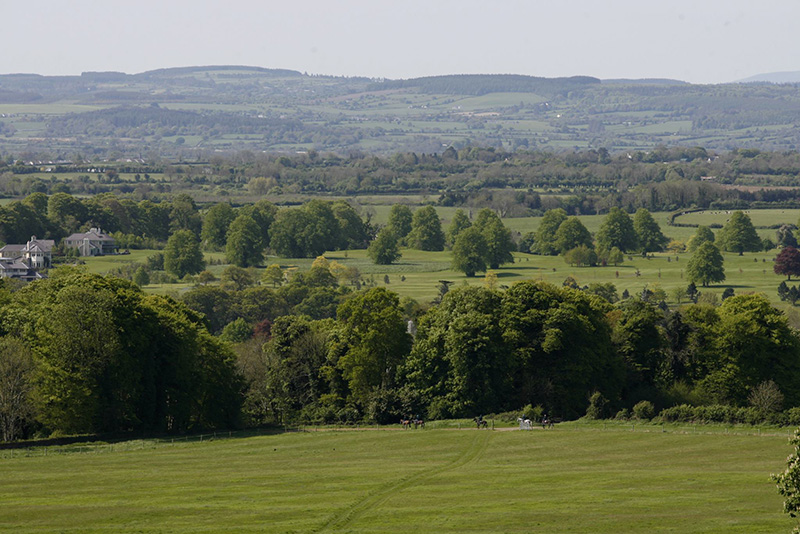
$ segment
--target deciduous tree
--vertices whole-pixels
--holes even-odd
[[[695,252],[689,261],[686,270],[687,276],[691,282],[700,282],[705,288],[710,283],[724,281],[726,277],[724,271],[724,260],[718,248],[712,242],[704,242]]]
[[[181,278],[187,274],[197,274],[205,268],[205,261],[196,234],[189,230],[177,230],[169,239],[164,250],[164,266],[165,270],[179,278]]]
[[[793,247],[789,246],[785,246],[777,256],[774,261],[773,269],[776,274],[782,275],[786,275],[788,280],[791,280],[791,275],[800,276],[800,251]]]

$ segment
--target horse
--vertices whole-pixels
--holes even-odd
[[[478,429],[483,428],[488,428],[488,423],[482,418],[476,417],[472,419],[475,422]]]
[[[543,429],[550,428],[554,428],[554,424],[553,420],[547,417],[546,417],[542,419],[542,427]]]
[[[423,428],[424,430],[425,424],[424,420],[416,418],[411,422],[413,422],[415,429],[419,427]]]
[[[402,424],[403,429],[409,429],[412,423],[413,422],[409,419],[401,419],[400,422],[401,426]]]
[[[532,427],[532,422],[530,419],[526,418],[518,417],[517,420],[519,424],[520,429],[523,430],[530,430]]]

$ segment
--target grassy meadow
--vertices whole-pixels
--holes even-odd
[[[518,281],[537,279],[560,285],[570,275],[582,286],[594,283],[614,283],[620,295],[626,289],[632,294],[640,293],[645,287],[652,289],[660,287],[667,293],[667,302],[674,305],[681,304],[673,293],[689,284],[684,271],[691,254],[657,253],[646,259],[638,255],[626,256],[624,262],[618,266],[596,267],[575,267],[568,264],[559,256],[544,256],[514,253],[515,262],[496,269],[499,286],[507,286]],[[456,285],[479,285],[485,282],[483,275],[471,278],[451,269],[451,255],[450,251],[432,252],[404,249],[400,260],[389,266],[374,265],[364,250],[332,251],[325,254],[327,258],[357,268],[372,285],[385,286],[401,295],[427,302],[436,297],[440,280],[452,281]],[[776,288],[785,277],[774,274],[772,261],[779,250],[767,252],[737,254],[724,252],[726,281],[700,290],[719,298],[726,287],[732,287],[736,293],[751,292],[764,293],[775,305],[794,312],[793,308],[778,300]],[[86,258],[87,267],[91,272],[104,273],[126,262],[145,260],[152,250],[132,250],[130,255],[108,257]],[[757,223],[774,224],[796,220],[800,215],[800,210],[751,210],[750,215]],[[694,227],[676,227],[667,225],[668,212],[653,213],[667,237],[685,242],[696,232]],[[541,217],[505,218],[504,223],[514,231],[523,234],[537,229]],[[290,259],[271,256],[266,258],[265,266],[276,262],[284,268],[308,269],[314,259]],[[145,288],[150,293],[180,292],[190,289],[192,283],[152,285]],[[702,224],[724,223],[725,211],[694,214]],[[590,215],[579,217],[593,234],[598,231],[605,215]],[[382,224],[388,217],[389,206],[375,206],[375,220]],[[455,212],[455,208],[438,208],[445,229]],[[775,239],[775,230],[762,228],[757,231],[761,236]],[[208,268],[218,277],[224,269],[225,265],[213,265]],[[223,253],[206,253],[206,259],[223,260]],[[682,222],[691,215],[679,217]],[[800,313],[795,322],[800,325]]]
[[[0,453],[0,532],[104,532],[127,533],[152,532],[383,532],[470,532],[715,533],[789,532],[793,521],[782,513],[781,499],[768,475],[783,470],[789,449],[786,432],[728,434],[719,427],[702,432],[683,432],[678,429],[624,425],[583,428],[580,423],[565,423],[549,431],[408,430],[391,429],[292,433],[187,443],[151,442],[93,446],[85,453],[15,455]]]

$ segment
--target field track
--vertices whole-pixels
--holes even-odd
[[[480,432],[463,452],[454,460],[438,468],[421,470],[399,480],[390,482],[379,488],[349,508],[331,518],[318,532],[325,532],[344,529],[348,524],[357,519],[366,511],[378,507],[392,496],[407,488],[414,486],[423,480],[448,471],[463,467],[479,459],[488,447],[491,436],[491,432]]]

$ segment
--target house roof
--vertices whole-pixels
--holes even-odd
[[[6,245],[0,249],[0,257],[8,255],[13,255],[17,257],[28,251],[33,252],[33,251],[50,252],[54,246],[54,240],[35,239],[35,235],[32,239],[25,244],[10,244]]]
[[[105,233],[101,230],[96,228],[91,228],[88,232],[82,233],[74,233],[65,239],[71,241],[83,240],[87,239],[91,241],[115,241],[112,237]]]

